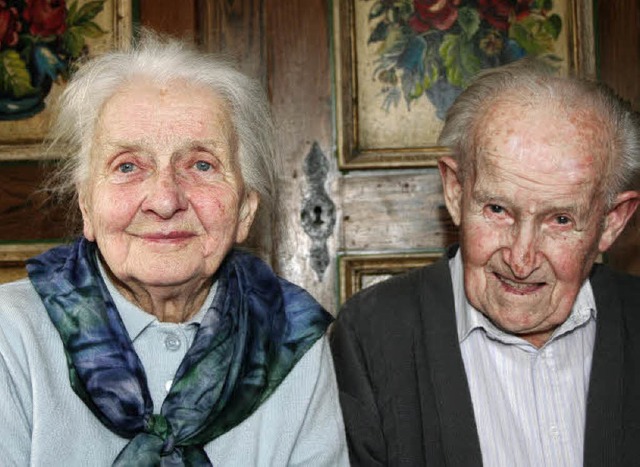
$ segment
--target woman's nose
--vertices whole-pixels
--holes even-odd
[[[187,199],[183,188],[180,184],[175,173],[171,170],[163,170],[158,172],[147,181],[149,185],[142,207],[143,211],[153,212],[159,217],[165,219],[170,218],[178,212],[187,209]]]

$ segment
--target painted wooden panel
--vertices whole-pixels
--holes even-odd
[[[621,97],[630,102],[636,111],[640,111],[640,2],[636,0],[620,0],[614,1],[598,0],[596,13],[598,36],[597,40],[599,53],[598,59],[601,80],[613,88]],[[635,216],[607,255],[607,261],[615,268],[640,275],[640,212],[636,212]],[[636,187],[640,189],[640,175],[636,181]]]
[[[46,166],[31,162],[7,162],[0,165],[0,242],[21,241],[30,241],[62,238],[67,232],[64,208],[60,207],[55,208],[48,204],[44,195],[38,191],[49,170]]]
[[[329,2],[322,0],[268,0],[267,7],[266,25],[268,68],[268,85],[278,132],[278,140],[285,162],[283,174],[283,211],[286,223],[279,244],[276,269],[286,277],[306,288],[332,312],[336,307],[335,285],[336,277],[336,257],[337,241],[335,233],[329,237],[327,245],[331,262],[321,276],[312,269],[310,254],[312,242],[303,230],[300,214],[304,197],[311,187],[303,172],[304,159],[310,152],[315,141],[330,165],[330,172],[324,187],[336,203],[336,184],[337,170],[333,153],[332,111],[329,36]]]
[[[400,171],[383,174],[373,172],[356,176],[349,174],[340,181],[342,205],[342,228],[340,232],[343,251],[360,250],[376,251],[443,248],[456,240],[456,230],[446,210],[442,196],[438,171],[434,169],[427,169],[423,171]]]
[[[266,51],[268,38],[265,34],[265,0],[234,0],[228,1],[206,0],[198,0],[198,37],[205,49],[214,52],[220,52],[233,58],[238,64],[241,71],[265,83],[267,79],[266,62]]]
[[[174,0],[138,0],[141,25],[149,27],[155,30],[176,36],[194,39],[197,33],[197,17],[196,0],[181,0],[177,2]]]

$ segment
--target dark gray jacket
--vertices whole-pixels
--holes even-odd
[[[352,464],[366,466],[386,465],[393,466],[480,466],[482,461],[474,414],[457,336],[452,287],[447,257],[437,263],[365,289],[348,301],[340,312],[331,339]],[[588,396],[584,462],[585,466],[640,465],[640,278],[613,272],[605,266],[596,265],[590,277],[598,311],[596,338]]]

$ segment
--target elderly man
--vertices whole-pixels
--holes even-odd
[[[637,208],[640,194],[629,187],[640,165],[640,130],[637,119],[608,91],[594,83],[553,75],[541,61],[529,60],[485,72],[459,97],[450,110],[440,140],[453,154],[440,160],[439,165],[447,208],[460,233],[460,245],[449,248],[446,257],[436,264],[366,289],[347,303],[341,311],[331,338],[352,465],[459,465],[518,466],[638,465],[640,444],[640,279],[612,271],[595,260],[611,246]]]

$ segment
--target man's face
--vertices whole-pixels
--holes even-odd
[[[578,292],[598,254],[608,248],[613,241],[618,218],[612,219],[606,213],[599,186],[605,170],[602,157],[605,150],[603,131],[592,113],[550,111],[540,104],[537,108],[516,107],[497,103],[488,110],[477,132],[475,170],[460,185],[456,164],[451,160],[440,163],[449,208],[455,221],[460,227],[461,250],[463,259],[465,291],[469,302],[502,329],[522,336],[539,347],[549,338],[554,329],[567,319]]]

